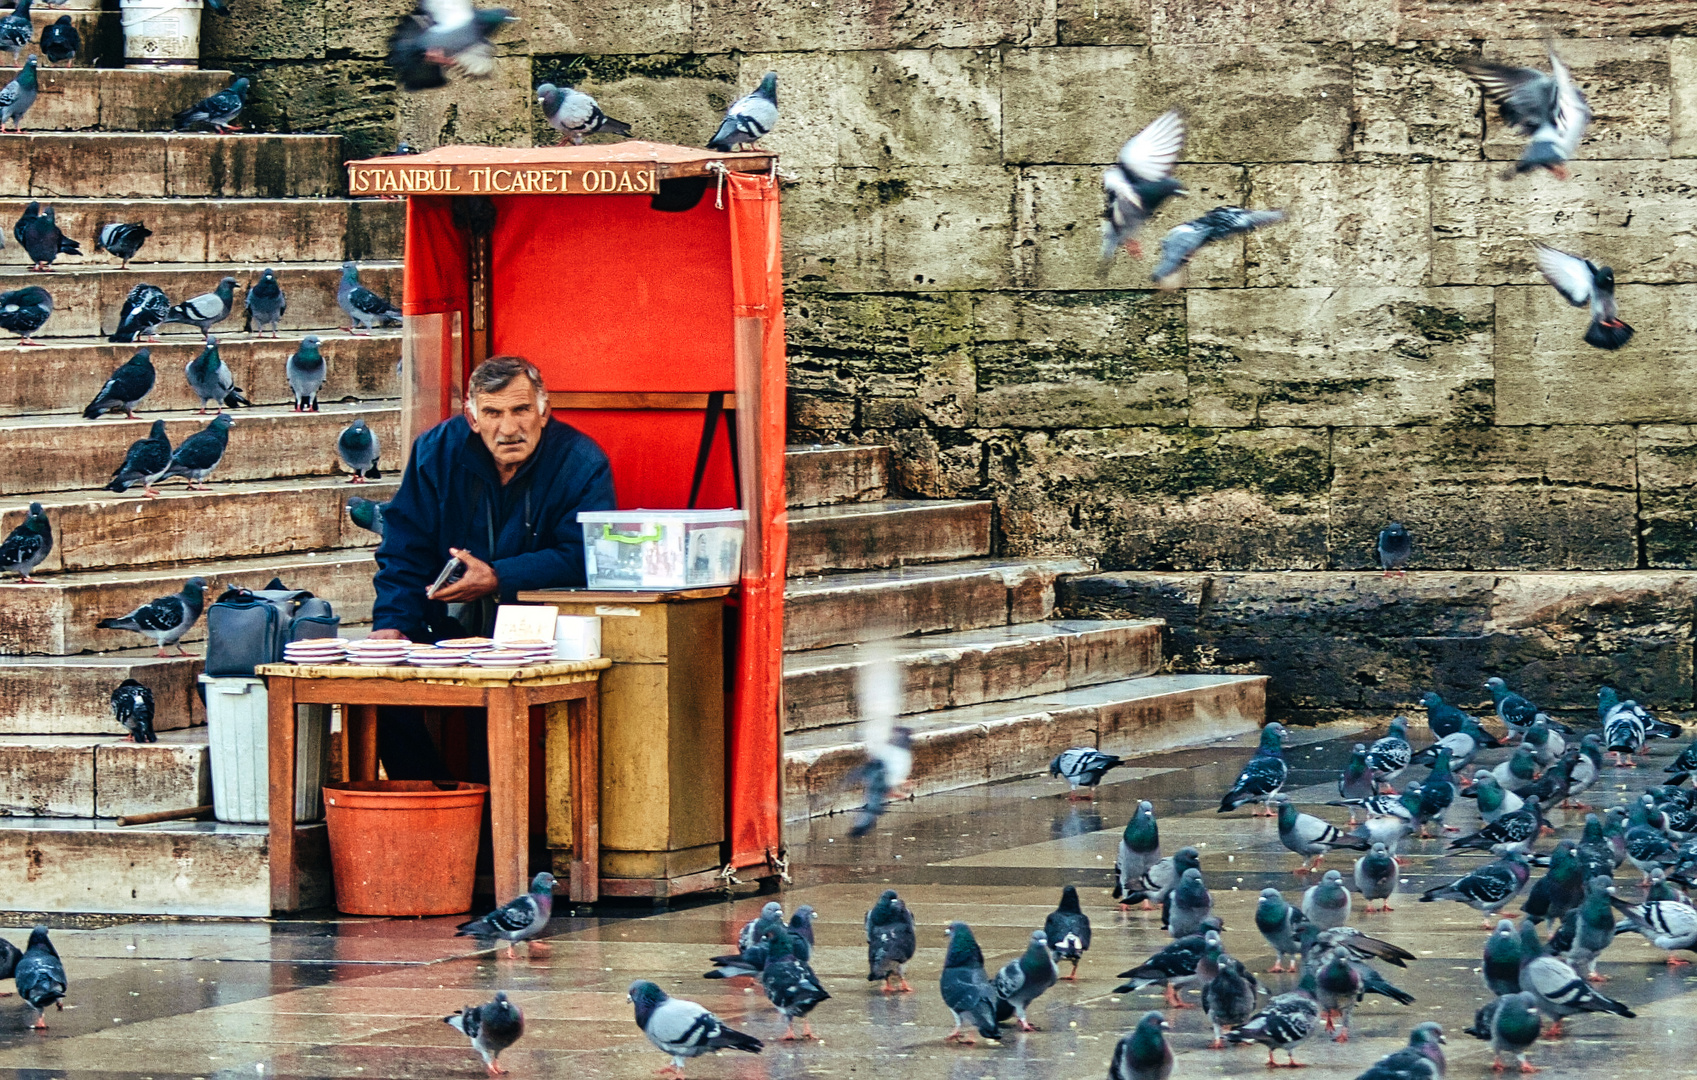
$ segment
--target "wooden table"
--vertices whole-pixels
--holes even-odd
[[[570,748],[573,846],[568,895],[576,902],[599,900],[599,675],[613,663],[606,658],[510,668],[439,668],[272,664],[255,668],[268,685],[269,719],[271,907],[277,912],[299,908],[299,887],[294,820],[296,704],[343,704],[352,779],[376,779],[378,705],[487,709],[488,715],[489,783],[496,901],[500,905],[528,891],[529,811],[529,707],[564,702],[565,724],[557,726],[551,714],[547,739],[565,738]]]

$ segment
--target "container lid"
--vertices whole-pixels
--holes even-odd
[[[741,523],[746,522],[746,511],[734,508],[712,510],[700,509],[670,509],[666,510],[640,509],[621,511],[580,511],[577,516],[580,523],[639,523],[655,521],[668,521],[689,524],[727,521]]]

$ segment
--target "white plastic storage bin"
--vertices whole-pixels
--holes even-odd
[[[640,510],[578,513],[578,519],[583,529],[588,588],[597,589],[662,589],[734,584],[740,578],[746,513],[737,509],[707,510]]]
[[[219,822],[266,824],[269,819],[268,698],[265,680],[255,677],[211,677],[201,674],[200,681],[205,687],[214,811]],[[314,822],[323,816],[322,786],[327,774],[328,705],[298,705],[296,723],[296,787],[295,821]]]

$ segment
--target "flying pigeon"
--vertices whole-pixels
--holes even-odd
[[[1551,73],[1479,61],[1463,62],[1462,69],[1477,82],[1487,99],[1497,105],[1503,121],[1530,142],[1519,160],[1502,175],[1505,180],[1538,168],[1548,169],[1557,179],[1566,180],[1569,174],[1565,164],[1576,150],[1593,115],[1584,96],[1552,45],[1549,49]]]
[[[378,503],[366,498],[355,496],[348,500],[347,507],[350,518],[359,527],[383,537],[385,528],[384,515],[388,503]]]
[[[1116,880],[1115,896],[1120,899],[1122,908],[1129,907],[1136,884],[1161,860],[1158,825],[1151,802],[1144,800],[1139,803],[1123,832],[1115,862]],[[1146,911],[1152,905],[1146,891],[1143,902]]]
[[[1065,977],[1070,981],[1076,980],[1078,967],[1084,953],[1089,949],[1091,941],[1091,925],[1088,916],[1082,912],[1076,887],[1068,884],[1063,890],[1058,908],[1047,917],[1043,932],[1049,947],[1056,961],[1067,960],[1072,964],[1071,972]]]
[[[278,281],[275,270],[268,268],[263,271],[259,280],[247,289],[244,299],[246,314],[244,331],[262,337],[266,327],[270,328],[272,337],[277,338],[279,324],[287,309],[287,298]]]
[[[1031,933],[1027,949],[1023,954],[1002,967],[993,980],[993,987],[999,1000],[1011,1009],[1019,1029],[1023,1031],[1039,1030],[1027,1019],[1026,1011],[1032,1003],[1058,981],[1058,970],[1049,950],[1048,940],[1042,930]]]
[[[769,1001],[787,1020],[786,1032],[780,1038],[786,1041],[797,1039],[793,1025],[798,1018],[803,1024],[802,1039],[815,1039],[808,1017],[812,1010],[830,997],[807,962],[797,955],[797,939],[788,929],[779,929],[772,937],[768,945],[768,956],[758,978]]]
[[[198,295],[170,308],[162,322],[193,325],[199,328],[206,337],[210,338],[212,326],[228,318],[233,308],[234,290],[238,282],[234,277],[226,276],[221,279],[213,292]]]
[[[497,992],[493,1000],[480,1006],[467,1006],[444,1018],[444,1022],[468,1037],[483,1059],[490,1076],[508,1073],[497,1064],[500,1053],[514,1044],[522,1036],[524,1029],[524,1017],[521,1009],[510,1001],[505,992]]]
[[[124,460],[105,489],[122,493],[138,482],[143,485],[143,496],[151,498],[159,493],[152,487],[164,474],[171,464],[172,448],[165,432],[164,420],[155,420],[147,437],[134,442],[129,449]]]
[[[31,270],[38,272],[52,272],[51,264],[59,254],[82,255],[80,244],[68,237],[57,227],[54,209],[50,206],[41,211],[38,203],[30,202],[14,228],[14,233],[32,261]]]
[[[515,956],[514,947],[517,942],[536,938],[545,928],[551,915],[555,878],[547,872],[540,872],[533,879],[528,893],[512,900],[486,915],[458,925],[455,936],[468,936],[476,938],[481,942],[498,938],[508,942],[507,954],[510,959]]]
[[[1490,1043],[1493,1051],[1493,1071],[1503,1071],[1502,1055],[1509,1054],[1516,1059],[1522,1073],[1538,1071],[1527,1060],[1527,1052],[1536,1042],[1542,1027],[1542,1019],[1538,1011],[1536,997],[1530,993],[1512,993],[1494,999],[1478,1009],[1472,1027],[1464,1029],[1467,1034]]]
[[[1104,774],[1123,763],[1122,758],[1088,747],[1075,747],[1063,751],[1052,760],[1049,766],[1049,776],[1067,779],[1070,786],[1069,797],[1076,797],[1080,788],[1086,789],[1086,798],[1092,797]]]
[[[1320,881],[1306,890],[1303,897],[1301,909],[1304,916],[1309,923],[1322,930],[1347,925],[1352,905],[1350,894],[1338,870],[1328,870]]]
[[[1398,715],[1392,720],[1387,734],[1370,745],[1367,752],[1367,765],[1382,785],[1400,775],[1410,764],[1412,757],[1412,748],[1407,737],[1408,719]]]
[[[361,326],[367,335],[373,327],[400,322],[403,314],[385,299],[360,285],[357,264],[351,260],[342,265],[343,275],[337,291],[337,300],[342,310],[350,316],[350,334],[361,335]]]
[[[176,130],[186,131],[198,124],[206,124],[222,135],[241,128],[234,122],[245,106],[250,80],[244,77],[235,80],[230,87],[215,94],[176,114],[174,118]]]
[[[1179,994],[1182,989],[1198,985],[1197,970],[1205,950],[1205,935],[1208,930],[1221,931],[1224,925],[1216,916],[1204,920],[1201,931],[1174,941],[1138,966],[1119,974],[1119,978],[1129,980],[1125,985],[1115,988],[1114,993],[1131,993],[1153,985],[1162,985],[1168,1007],[1179,1009],[1194,1007],[1183,1001]]]
[[[15,984],[18,995],[35,1010],[36,1018],[32,1026],[39,1030],[46,1030],[45,1011],[49,1005],[62,1010],[62,1000],[68,989],[67,977],[60,959],[49,938],[48,927],[38,924],[32,930],[27,946],[14,971]],[[20,8],[26,8],[29,0],[20,0]]]
[[[887,994],[895,989],[891,980],[897,980],[902,993],[914,992],[905,978],[905,966],[917,952],[917,939],[914,918],[894,889],[884,891],[879,900],[866,915],[865,926],[868,945],[869,982],[883,982],[882,991]],[[1088,926],[1086,922],[1086,943],[1088,947]]]
[[[206,427],[188,436],[176,449],[164,473],[159,477],[160,481],[178,476],[185,477],[189,490],[210,490],[204,479],[219,465],[227,449],[228,432],[234,421],[230,416],[220,413],[213,418]]]
[[[95,247],[121,259],[120,269],[127,269],[128,261],[134,257],[152,233],[142,222],[106,224],[98,229]]]
[[[1288,775],[1288,766],[1283,758],[1281,741],[1286,733],[1284,726],[1276,721],[1267,724],[1261,731],[1259,746],[1221,802],[1217,812],[1226,813],[1252,801],[1261,800],[1267,807],[1267,816],[1273,816],[1271,800],[1282,788]],[[1261,816],[1260,811],[1252,810],[1251,816]]]
[[[655,1047],[672,1058],[672,1067],[661,1071],[682,1080],[685,1060],[724,1049],[732,1049],[759,1054],[765,1046],[760,1040],[728,1027],[716,1016],[697,1003],[668,996],[660,987],[651,981],[641,980],[630,984],[627,997],[634,1006],[636,1023]]]
[[[963,1032],[961,1027],[970,1025],[986,1040],[999,1040],[999,1025],[996,1018],[996,994],[985,971],[982,953],[968,925],[959,921],[949,924],[950,940],[940,978],[940,988],[943,999],[956,1021],[954,1030],[944,1039],[945,1043],[956,1042],[971,1045],[974,1041],[970,1032]]]
[[[486,79],[493,73],[495,57],[490,37],[500,26],[517,19],[505,8],[477,9],[467,0],[420,0],[413,12],[401,18],[389,41],[388,61],[404,90],[419,91],[448,85],[446,67],[467,78]]]
[[[716,133],[707,145],[708,149],[720,152],[732,152],[744,145],[754,144],[774,128],[778,119],[777,89],[777,73],[768,70],[763,76],[757,88],[731,105]]]
[[[1393,910],[1387,901],[1395,892],[1398,881],[1398,864],[1384,843],[1375,843],[1370,852],[1357,860],[1354,866],[1354,882],[1366,902],[1363,914],[1374,914],[1374,901],[1381,901],[1380,910],[1387,913]]]
[[[117,722],[130,732],[129,741],[140,743],[150,743],[158,741],[154,726],[155,706],[151,689],[132,678],[127,678],[111,692],[111,706]]]
[[[1227,1044],[1258,1043],[1268,1048],[1268,1068],[1278,1068],[1274,1055],[1275,1050],[1285,1050],[1290,1067],[1296,1067],[1293,1050],[1311,1036],[1320,1025],[1320,1006],[1313,993],[1314,977],[1310,972],[1296,991],[1279,995],[1234,1030],[1224,1034]]]
[[[1606,350],[1618,350],[1628,343],[1634,333],[1634,329],[1619,318],[1615,297],[1615,275],[1612,268],[1540,243],[1534,243],[1537,265],[1544,278],[1574,307],[1589,307],[1591,318],[1583,340],[1594,347]]]
[[[53,537],[50,523],[40,503],[32,501],[25,520],[10,532],[0,544],[0,573],[18,573],[21,583],[40,583],[39,579],[31,576],[32,571],[46,558],[53,548]]]
[[[61,15],[55,22],[42,30],[40,41],[42,52],[50,63],[64,63],[70,67],[81,46],[81,39],[70,15]]]
[[[356,418],[339,436],[336,446],[338,456],[342,462],[352,473],[349,483],[365,483],[367,479],[376,480],[381,479],[381,473],[377,467],[380,451],[378,440],[363,418]]]
[[[1520,989],[1534,995],[1540,1012],[1556,1021],[1547,1034],[1552,1037],[1560,1037],[1563,1018],[1585,1012],[1605,1012],[1630,1018],[1637,1015],[1628,1007],[1592,989],[1567,962],[1547,954],[1539,940],[1536,925],[1529,920],[1523,922],[1520,929],[1522,957],[1520,975]]]
[[[1356,1080],[1443,1080],[1448,1066],[1441,1046],[1447,1041],[1441,1025],[1428,1020],[1416,1026],[1410,1033],[1408,1045],[1381,1058],[1360,1075]]]
[[[1109,1080],[1169,1080],[1174,1065],[1174,1055],[1163,1033],[1171,1027],[1158,1010],[1145,1013],[1133,1030],[1121,1038],[1115,1048],[1109,1067]]]
[[[154,342],[158,340],[156,333],[157,327],[168,320],[171,306],[165,292],[154,285],[143,283],[133,287],[127,296],[120,310],[117,329],[107,340],[117,343],[131,343],[143,336]]]
[[[1378,558],[1385,576],[1389,577],[1393,572],[1406,576],[1406,565],[1412,556],[1412,537],[1406,527],[1399,523],[1392,523],[1380,531],[1376,546]]]
[[[1339,848],[1366,851],[1371,847],[1367,840],[1347,834],[1321,819],[1298,811],[1287,795],[1277,794],[1272,801],[1277,805],[1278,829],[1280,840],[1288,850],[1304,857],[1304,863],[1296,872],[1300,875],[1310,873],[1329,850]]]
[[[569,140],[573,145],[581,145],[586,136],[604,132],[627,137],[632,133],[630,125],[607,116],[600,108],[594,98],[568,86],[558,87],[551,83],[543,83],[537,89],[537,99],[549,124],[562,134],[561,144]]]
[[[1240,963],[1223,952],[1219,933],[1211,930],[1205,934],[1204,958],[1200,967],[1212,971],[1213,975],[1201,987],[1200,1003],[1214,1030],[1214,1040],[1209,1046],[1213,1049],[1225,1049],[1224,1030],[1237,1028],[1254,1014],[1259,985]]]
[[[15,131],[22,132],[21,121],[37,99],[39,91],[38,60],[32,53],[19,73],[0,90],[0,132],[4,132],[9,121]],[[0,25],[0,41],[2,41],[7,28],[5,24],[11,22],[13,16],[8,16]],[[16,62],[15,50],[12,62]],[[0,49],[6,46],[0,42]]]
[[[136,419],[135,408],[154,386],[156,373],[151,361],[151,350],[143,346],[113,373],[83,412],[83,418],[93,420],[111,411],[122,409],[128,419]]]
[[[286,373],[296,412],[307,411],[318,412],[318,394],[326,379],[327,369],[320,349],[321,339],[314,335],[305,337],[286,363]]]
[[[1179,939],[1200,932],[1205,921],[1211,916],[1213,904],[1212,897],[1204,883],[1199,869],[1193,867],[1185,870],[1177,885],[1167,898],[1168,929],[1174,939]]]
[[[1136,258],[1144,257],[1137,235],[1145,223],[1169,197],[1189,195],[1182,183],[1172,178],[1173,169],[1186,139],[1186,126],[1182,115],[1175,110],[1161,115],[1123,145],[1114,163],[1105,170],[1102,181],[1105,205],[1102,216],[1102,261],[1107,264],[1123,246]]]
[[[205,579],[197,576],[188,579],[180,592],[151,600],[122,617],[100,620],[99,629],[131,630],[152,638],[158,647],[156,657],[168,657],[166,646],[176,644],[180,655],[190,655],[177,643],[200,617],[204,602]]]
[[[234,385],[233,375],[219,354],[217,337],[208,335],[205,340],[203,350],[185,366],[185,374],[190,390],[201,403],[198,414],[204,415],[207,404],[217,405],[216,412],[221,413],[224,406],[252,405],[244,396],[241,388]]]
[[[1176,226],[1168,232],[1161,245],[1161,259],[1150,278],[1164,289],[1178,288],[1183,282],[1182,274],[1195,254],[1205,245],[1241,233],[1245,233],[1284,220],[1286,214],[1281,210],[1253,211],[1233,206],[1214,207],[1201,217]]]
[[[40,330],[53,312],[53,301],[51,295],[44,289],[38,286],[29,286],[0,294],[0,327],[20,335],[19,346],[41,346],[40,342],[33,340],[31,335]]]
[[[1511,850],[1494,862],[1478,868],[1451,882],[1428,889],[1419,899],[1423,903],[1450,900],[1461,902],[1487,915],[1500,911],[1524,888],[1530,876],[1530,866],[1523,854]],[[1492,925],[1486,920],[1485,929]]]

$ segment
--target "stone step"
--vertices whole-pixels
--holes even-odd
[[[200,727],[162,732],[157,742],[138,744],[123,739],[123,729],[113,725],[120,734],[106,737],[75,735],[0,736],[0,813],[13,816],[76,818],[112,818],[205,805],[212,801],[206,728]]]
[[[85,133],[27,132],[7,139],[8,152],[0,161],[0,197],[47,199],[75,197],[139,198],[172,197],[278,198],[337,197],[345,195],[344,153],[342,136],[313,134]]]
[[[0,420],[0,496],[97,489],[108,483],[132,442],[147,435],[153,419],[165,419],[167,435],[174,446],[212,419],[190,412],[146,411],[136,420],[110,419],[91,421],[61,416],[16,417]],[[236,410],[225,457],[209,480],[215,490],[227,483],[334,474],[342,470],[334,452],[339,433],[356,417],[363,417],[377,434],[383,462],[399,463],[400,413],[394,402],[370,402],[352,405],[323,404],[319,413],[293,413],[289,408],[274,406]]]
[[[175,114],[228,87],[235,77],[232,72],[211,70],[132,70],[81,66],[49,68],[43,56],[38,67],[39,97],[24,119],[28,131],[70,131],[97,130],[127,132],[173,131]],[[59,13],[36,12],[38,46],[40,30],[57,20]],[[0,86],[18,75],[17,67],[0,67]],[[98,42],[82,41],[84,53],[99,46]],[[98,20],[83,17],[81,21],[92,24]],[[69,12],[75,24],[80,16]]]
[[[791,509],[880,500],[888,493],[890,456],[888,448],[883,446],[803,445],[788,447],[786,453],[786,488],[787,504]]]
[[[1054,612],[1056,577],[1092,570],[1089,560],[1069,558],[1042,559],[980,559],[888,570],[871,570],[794,580],[786,585],[785,648],[793,651],[864,642],[878,638],[1039,622]]]
[[[345,623],[368,622],[373,595],[371,581],[376,566],[368,549],[219,560],[170,568],[151,568],[72,573],[48,577],[42,585],[0,583],[0,654],[64,656],[84,652],[134,648],[150,644],[146,638],[134,632],[98,629],[96,625],[103,618],[120,616],[155,598],[177,592],[189,577],[204,576],[214,597],[228,584],[261,588],[274,576],[280,576],[288,587],[306,589],[330,601]],[[185,644],[204,640],[203,619],[184,636]]]
[[[31,498],[40,500],[54,529],[54,548],[36,571],[36,576],[223,558],[270,555],[376,546],[376,535],[353,524],[344,507],[351,492],[382,502],[393,496],[399,477],[355,486],[335,477],[218,484],[209,491],[190,490],[175,480],[161,487],[162,496],[150,499],[98,490],[0,498],[0,536],[24,521]]]
[[[1082,620],[1045,622],[900,639],[885,646],[848,645],[786,654],[784,662],[784,701],[788,734],[857,721],[857,687],[862,673],[870,664],[886,658],[895,664],[901,676],[903,714],[914,714],[1061,691],[1153,674],[1162,667],[1162,620]]]
[[[927,794],[1044,773],[1054,755],[1071,746],[1093,746],[1119,755],[1149,754],[1256,730],[1264,716],[1265,676],[1157,675],[1025,698],[950,709],[903,719],[913,733],[914,762],[910,784],[915,794]],[[865,794],[848,783],[849,772],[867,759],[857,724],[801,733],[785,739],[784,769],[785,817],[791,821],[861,806]]]
[[[117,738],[126,734],[113,718],[109,695],[118,684],[131,677],[153,690],[156,731],[167,732],[206,722],[195,681],[203,666],[200,657],[156,658],[150,647],[97,655],[60,657],[0,657],[0,735],[105,735]]]
[[[157,372],[156,385],[139,410],[148,416],[172,410],[196,410],[200,405],[188,387],[182,370],[204,349],[198,334],[173,334],[161,343],[115,344],[102,338],[50,339],[44,348],[0,346],[0,416],[79,415],[115,370],[145,344]],[[321,351],[327,362],[327,379],[320,392],[321,407],[337,402],[399,400],[402,384],[397,368],[401,350],[400,331],[389,330],[360,338],[332,332],[322,338]],[[273,339],[238,334],[220,336],[219,351],[235,380],[255,405],[293,405],[284,365],[305,335],[296,331]]]
[[[263,268],[252,264],[161,264],[122,271],[98,253],[91,258],[66,259],[50,273],[30,273],[23,264],[0,266],[0,292],[38,284],[53,296],[54,311],[35,339],[108,336],[117,328],[122,303],[134,286],[145,282],[161,288],[174,303],[213,290],[224,275],[238,278],[232,315],[212,328],[214,336],[239,336],[243,333],[245,289],[258,279]],[[339,263],[278,264],[277,277],[289,304],[280,329],[295,333],[347,334],[347,318],[335,299],[342,272]],[[400,263],[380,262],[361,266],[361,284],[398,304],[402,285]],[[175,324],[160,327],[161,337],[198,341],[202,335],[197,327]],[[18,347],[8,332],[5,344]]]
[[[160,199],[51,199],[59,229],[80,243],[85,256],[61,256],[53,265],[60,271],[73,268],[118,268],[118,258],[94,249],[101,225],[139,221],[152,231],[130,268],[146,276],[158,264],[234,263],[263,266],[287,263],[392,260],[400,258],[404,237],[405,201],[322,199]],[[7,246],[0,254],[0,265],[29,265],[29,258],[20,245],[12,243],[10,229],[31,199],[0,199],[0,224],[6,229]],[[236,275],[245,282],[252,270]]]
[[[993,503],[986,501],[942,500],[884,500],[792,510],[789,517],[788,575],[796,577],[828,571],[871,569],[981,557],[990,554]]]

